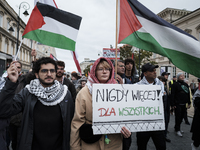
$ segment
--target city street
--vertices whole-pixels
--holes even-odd
[[[167,130],[169,131],[168,138],[172,139],[171,140],[171,143],[166,142],[167,146],[167,150],[191,150],[191,145],[192,141],[191,139],[192,133],[190,133],[190,131],[191,125],[190,125],[185,124],[184,120],[181,125],[181,129],[184,131],[183,136],[184,137],[178,137],[175,133],[174,131],[175,117],[176,116],[172,115],[170,117],[169,129]],[[136,135],[134,132],[132,135],[132,142],[130,150],[137,150]],[[155,150],[155,147],[151,139],[150,140],[148,143],[147,150]],[[188,119],[190,123],[191,124],[192,122],[192,117],[190,117],[193,113],[193,108],[191,108],[191,111],[189,108],[188,113]],[[200,148],[198,149],[200,150]]]

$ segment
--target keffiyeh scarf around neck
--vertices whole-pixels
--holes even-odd
[[[29,85],[26,86],[26,87],[30,93],[35,95],[42,104],[48,106],[53,106],[58,104],[63,100],[67,93],[68,89],[69,88],[65,85],[60,84],[56,79],[51,87],[48,87],[44,88],[40,83],[39,79],[35,79],[31,81]]]

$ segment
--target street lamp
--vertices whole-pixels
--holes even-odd
[[[21,7],[25,9],[25,12],[23,13],[26,17],[27,16],[30,14],[26,11],[30,8],[30,5],[26,2],[21,2],[19,6],[18,20],[17,23],[17,36],[16,49],[16,55],[17,53],[18,48],[19,42],[18,44],[19,40],[19,32],[20,18],[20,11]]]

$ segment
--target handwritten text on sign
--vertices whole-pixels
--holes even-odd
[[[121,127],[126,126],[131,132],[159,130],[164,130],[164,121],[163,104],[162,97],[161,86],[157,85],[132,85],[122,84],[124,85],[116,84],[93,84],[93,92],[92,96],[93,102],[93,130],[94,134],[99,134],[120,133]]]

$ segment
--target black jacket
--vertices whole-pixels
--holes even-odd
[[[171,106],[174,106],[180,104],[184,104],[188,103],[189,105],[191,104],[190,99],[190,93],[188,83],[187,85],[184,81],[180,82],[182,81],[178,81],[174,83],[173,84],[171,90]]]
[[[7,150],[6,135],[6,128],[9,124],[9,119],[0,119],[0,150]]]
[[[74,101],[75,102],[76,97],[77,93],[74,85],[70,80],[65,77],[63,82],[64,83],[62,84],[67,86],[69,91],[71,92],[72,98]]]
[[[20,112],[24,113],[23,114],[22,122],[21,126],[22,126],[20,133],[20,138],[18,150],[31,150],[33,137],[33,113],[34,107],[36,103],[38,100],[36,96],[32,94],[25,88],[17,94],[15,96],[15,90],[17,87],[18,83],[14,83],[9,80],[8,80],[5,85],[0,94],[0,118],[8,118]],[[62,150],[65,150],[70,149],[70,141],[71,121],[72,120],[74,113],[74,103],[71,97],[71,94],[68,90],[68,92],[64,99],[61,103],[59,103],[63,120],[63,145]]]

